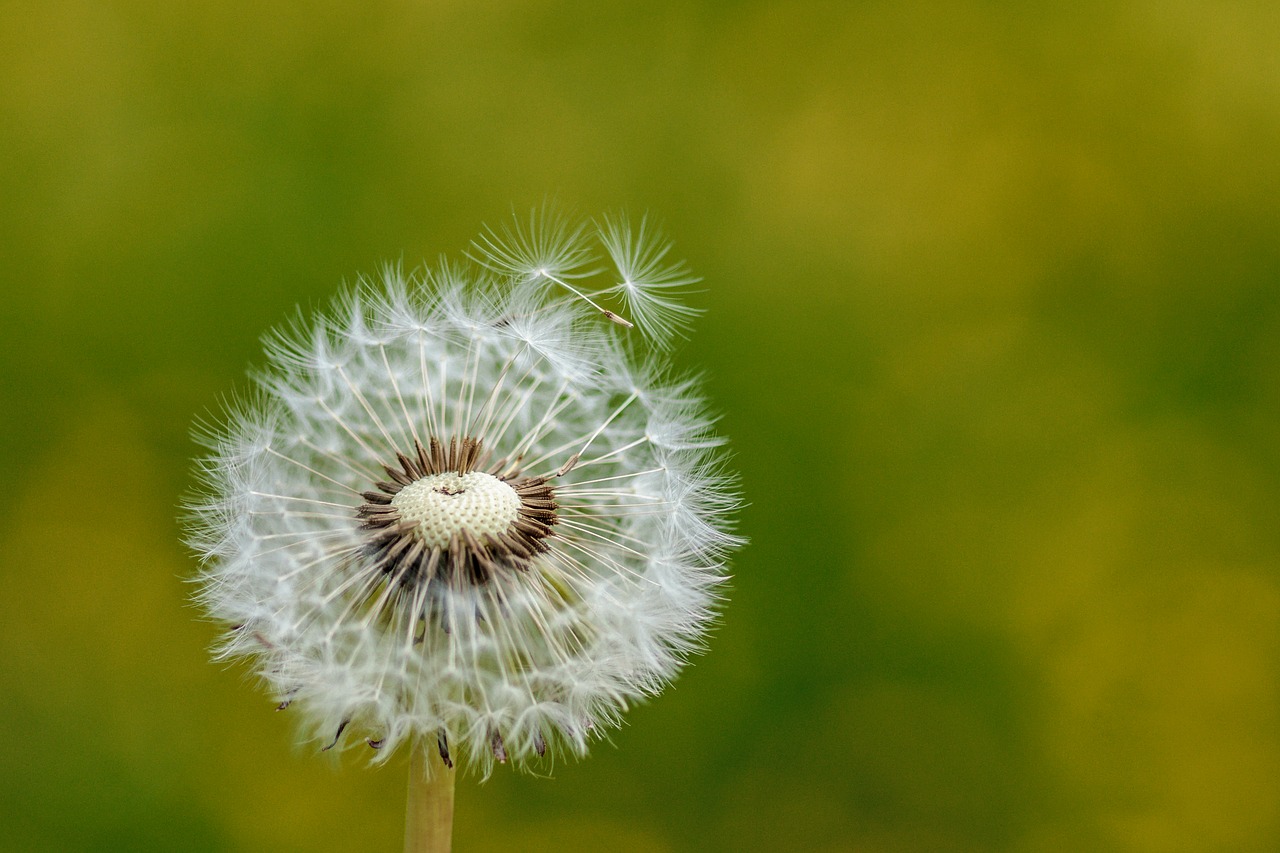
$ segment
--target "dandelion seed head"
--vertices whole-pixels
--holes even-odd
[[[197,599],[226,630],[215,654],[252,660],[279,707],[299,714],[305,733],[326,749],[368,744],[379,762],[408,742],[429,742],[482,774],[501,761],[527,767],[549,752],[581,754],[636,701],[659,692],[704,643],[721,595],[728,555],[742,543],[731,531],[739,496],[694,379],[673,377],[659,353],[677,313],[650,298],[631,330],[616,311],[640,305],[610,284],[591,285],[592,238],[616,263],[610,276],[674,282],[662,251],[649,249],[619,221],[596,231],[545,209],[478,238],[478,267],[448,262],[411,274],[387,266],[378,280],[362,280],[315,317],[299,316],[266,339],[266,364],[254,374],[254,391],[226,407],[223,423],[200,430],[209,453],[196,464],[203,489],[189,501],[188,540],[203,560]]]

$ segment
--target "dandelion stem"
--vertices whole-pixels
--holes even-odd
[[[442,760],[424,743],[413,749],[409,773],[406,818],[405,853],[449,853],[451,847],[455,777],[455,770],[445,766]]]

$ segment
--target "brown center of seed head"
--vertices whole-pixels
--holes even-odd
[[[361,494],[367,501],[356,510],[361,528],[369,532],[369,553],[380,570],[402,586],[413,587],[430,582],[483,584],[505,569],[523,570],[534,556],[549,550],[545,540],[558,520],[553,490],[546,477],[521,477],[519,467],[502,458],[486,468],[488,455],[478,438],[450,439],[447,448],[433,436],[426,447],[415,441],[414,456],[397,453],[398,467],[382,465],[390,479],[376,483],[376,489]]]

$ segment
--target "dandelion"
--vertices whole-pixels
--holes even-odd
[[[468,265],[447,262],[409,277],[390,267],[377,282],[363,280],[313,321],[302,318],[267,341],[267,365],[255,376],[255,389],[201,436],[212,452],[198,463],[204,489],[192,502],[189,541],[202,558],[198,601],[227,628],[216,656],[252,659],[279,707],[299,713],[305,735],[326,750],[364,744],[378,762],[404,746],[413,752],[408,849],[447,849],[455,763],[486,775],[497,762],[535,768],[555,754],[579,755],[635,701],[659,692],[702,644],[719,598],[728,553],[740,543],[729,528],[738,497],[693,378],[675,378],[657,356],[693,317],[677,293],[691,279],[683,264],[664,265],[669,248],[644,220],[634,233],[622,217],[578,225],[546,208],[478,237]],[[605,284],[592,287],[600,248],[614,265]]]

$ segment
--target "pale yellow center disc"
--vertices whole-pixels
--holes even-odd
[[[414,525],[416,534],[427,547],[446,547],[453,537],[467,531],[478,539],[503,533],[518,517],[521,499],[510,485],[487,473],[473,471],[465,474],[444,473],[425,476],[406,486],[391,498],[391,503],[399,512],[402,520]]]

